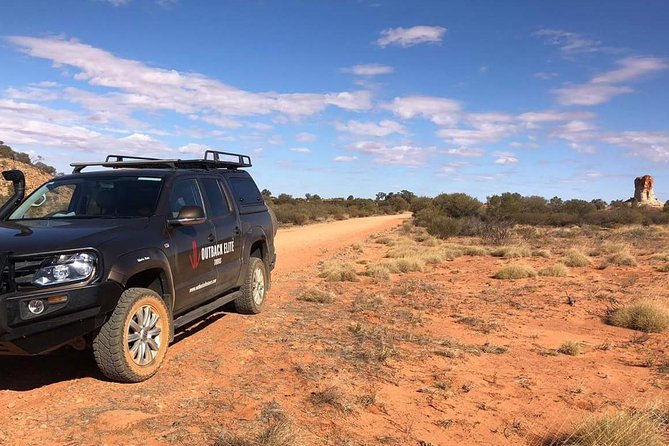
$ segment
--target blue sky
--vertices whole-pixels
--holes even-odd
[[[375,192],[407,189],[423,195],[462,191],[481,198],[506,191],[547,196],[615,199],[631,197],[635,175],[653,174],[659,199],[669,200],[669,27],[669,1],[410,1],[362,0],[315,1],[205,0],[18,0],[0,2],[0,139],[67,172],[70,161],[102,159],[107,152],[166,157],[195,157],[208,148],[247,153],[254,159],[253,172],[259,184],[275,193],[374,196]]]

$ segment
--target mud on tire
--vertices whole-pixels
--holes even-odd
[[[249,263],[241,290],[242,295],[234,301],[236,310],[240,313],[245,314],[259,314],[264,306],[268,283],[268,276],[266,267],[264,263],[260,258],[254,257],[249,257]]]
[[[142,288],[130,288],[123,292],[119,301],[111,316],[103,326],[93,340],[93,351],[97,365],[104,375],[112,380],[120,382],[141,382],[155,374],[163,362],[168,346],[171,329],[171,321],[165,303],[157,293],[151,290]]]

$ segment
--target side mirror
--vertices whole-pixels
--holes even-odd
[[[171,225],[180,226],[187,226],[201,224],[206,221],[204,210],[199,206],[183,206],[180,210],[178,216],[174,219],[168,219],[168,223]]]

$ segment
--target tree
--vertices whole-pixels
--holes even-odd
[[[475,198],[463,193],[455,193],[451,194],[440,194],[434,198],[434,205],[444,214],[450,217],[457,218],[477,215],[482,207],[482,203]]]
[[[591,202],[591,204],[593,204],[597,210],[602,210],[607,208],[607,202],[602,199],[593,199]]]
[[[261,192],[261,194],[265,200],[271,199],[272,195],[271,191],[267,189],[263,189]]]
[[[381,201],[386,199],[387,195],[386,193],[382,192],[378,192],[376,195],[376,201]]]

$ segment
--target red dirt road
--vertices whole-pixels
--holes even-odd
[[[266,311],[258,316],[248,317],[235,314],[218,313],[178,333],[162,368],[157,375],[143,384],[119,384],[106,381],[97,370],[90,354],[62,350],[46,357],[24,358],[0,357],[0,445],[49,444],[84,445],[130,445],[211,444],[222,429],[241,420],[253,420],[257,416],[261,400],[281,400],[282,394],[271,395],[272,382],[283,369],[276,365],[267,363],[269,356],[264,353],[262,339],[255,338],[257,329],[271,326],[278,318],[272,316],[301,284],[295,280],[316,275],[318,261],[324,256],[377,233],[399,225],[409,215],[392,215],[348,220],[280,230],[277,239],[278,265],[273,277],[274,283]],[[258,367],[265,368],[266,374],[257,374]],[[264,389],[261,397],[257,393],[259,388]],[[269,382],[258,382],[265,376]]]

